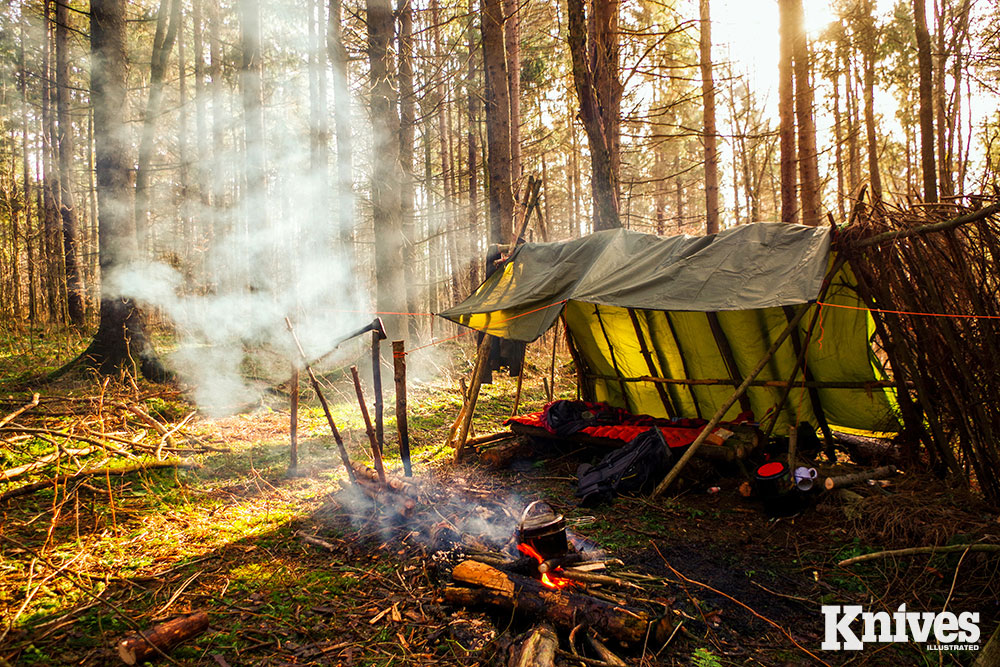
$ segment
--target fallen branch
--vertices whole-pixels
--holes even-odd
[[[4,493],[0,495],[0,502],[6,501],[10,499],[30,494],[36,491],[74,480],[99,475],[106,475],[122,476],[133,473],[157,469],[172,468],[197,469],[203,467],[199,463],[179,461],[165,461],[143,465],[139,465],[122,468],[101,468],[81,471],[76,473],[62,475],[49,479],[22,486]]]
[[[34,435],[41,435],[53,437],[59,437],[68,440],[74,440],[87,443],[119,455],[131,458],[135,458],[132,454],[119,448],[115,447],[107,442],[91,437],[79,435],[65,431],[41,428],[14,426],[7,426],[5,427],[0,427],[0,433],[20,433]]]
[[[328,551],[335,551],[336,547],[332,544],[324,540],[307,534],[301,531],[297,531],[294,536],[307,543],[324,549]]]
[[[968,550],[972,551],[1000,553],[1000,545],[988,544],[968,544],[964,545],[957,545],[921,547],[915,547],[875,552],[850,558],[840,561],[837,565],[843,567],[871,560],[926,554],[934,554],[959,552]]]
[[[64,449],[60,448],[56,451],[38,458],[28,463],[2,471],[0,471],[0,481],[4,482],[8,482],[27,473],[41,468],[55,461],[63,455],[72,456],[85,456],[95,451],[95,447],[80,449]]]
[[[1,419],[0,420],[0,427],[2,427],[24,412],[39,405],[39,393],[34,393],[32,400],[28,403],[17,409]]]

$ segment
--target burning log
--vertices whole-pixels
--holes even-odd
[[[462,606],[492,606],[507,610],[517,610],[538,617],[545,618],[560,628],[571,629],[581,622],[599,629],[609,637],[623,643],[634,644],[644,641],[648,634],[652,640],[662,643],[669,634],[670,626],[668,618],[653,618],[645,610],[614,604],[580,593],[555,589],[533,579],[503,572],[483,563],[472,561],[465,561],[454,568],[452,576],[454,581],[464,586],[447,586],[444,591],[444,598],[449,603]],[[567,586],[571,582],[557,578],[552,585]]]
[[[166,653],[182,642],[200,635],[208,629],[209,621],[207,613],[200,611],[187,615],[181,616],[155,626],[147,631],[128,636],[118,643],[118,652],[121,659],[126,665],[135,665],[155,656]]]

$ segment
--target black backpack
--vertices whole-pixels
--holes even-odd
[[[578,489],[575,496],[581,498],[580,505],[593,505],[610,500],[619,493],[641,493],[650,491],[663,478],[673,461],[673,455],[658,427],[652,427],[632,440],[622,448],[614,450],[603,458],[597,465],[583,464],[577,469]]]

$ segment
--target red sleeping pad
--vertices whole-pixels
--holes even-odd
[[[654,425],[659,427],[668,446],[672,448],[684,447],[691,444],[697,437],[707,422],[703,419],[661,419],[646,415],[633,415],[605,404],[587,404],[597,409],[606,409],[608,413],[614,413],[617,423],[607,424],[603,423],[581,428],[575,432],[592,437],[619,441],[624,445]],[[506,421],[505,426],[514,423],[529,427],[543,429],[555,437],[560,437],[559,433],[549,426],[546,416],[548,410],[556,401],[547,405],[543,411],[512,417]],[[719,428],[751,423],[753,419],[752,413],[746,412],[741,414],[733,421],[720,423]]]

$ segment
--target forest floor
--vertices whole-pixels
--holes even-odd
[[[770,518],[758,504],[738,495],[739,477],[707,477],[660,501],[625,496],[599,508],[580,508],[574,499],[576,467],[600,457],[600,451],[554,448],[495,471],[473,459],[457,466],[442,445],[460,404],[457,373],[469,371],[469,353],[456,346],[436,379],[411,383],[409,420],[420,503],[407,522],[382,521],[380,510],[344,491],[348,484],[322,413],[310,395],[303,398],[299,471],[288,475],[288,397],[279,389],[236,415],[215,419],[199,415],[177,388],[154,385],[109,383],[72,375],[48,383],[37,379],[79,353],[86,341],[67,333],[40,339],[0,339],[0,420],[39,393],[41,402],[8,423],[39,430],[33,438],[0,430],[0,462],[4,471],[37,460],[58,445],[63,453],[55,463],[0,486],[0,492],[85,466],[133,466],[172,452],[201,467],[149,470],[123,476],[109,473],[0,501],[0,665],[118,665],[116,641],[138,629],[195,609],[209,612],[210,630],[171,652],[171,663],[189,665],[492,665],[506,638],[525,628],[520,619],[448,607],[440,594],[459,555],[434,540],[441,526],[510,535],[521,507],[542,498],[569,518],[575,531],[621,561],[610,570],[648,575],[642,590],[609,590],[605,593],[670,618],[677,630],[665,648],[650,644],[616,649],[629,665],[969,664],[972,652],[930,652],[918,644],[870,644],[861,652],[822,652],[822,604],[855,604],[874,610],[978,611],[984,644],[1000,618],[1000,560],[992,554],[962,552],[836,565],[841,559],[883,549],[973,542],[1000,536],[998,511],[934,479],[906,473],[887,486],[861,487],[862,499],[848,507],[823,499],[792,517]],[[368,461],[365,435],[348,379],[333,371],[326,375],[335,414],[354,460]],[[496,373],[494,383],[484,387],[475,424],[478,434],[496,431],[512,409],[514,380]],[[548,374],[547,353],[529,354],[521,412],[539,410],[545,401],[541,377]],[[104,450],[68,455],[86,433],[101,434],[138,458],[113,457]],[[386,413],[387,465],[399,472],[390,378]],[[175,451],[129,407],[137,407],[174,431]],[[574,397],[572,367],[559,361],[556,374],[557,396]],[[474,521],[486,506],[505,519],[485,528]],[[325,548],[301,539],[303,535],[323,540]]]

